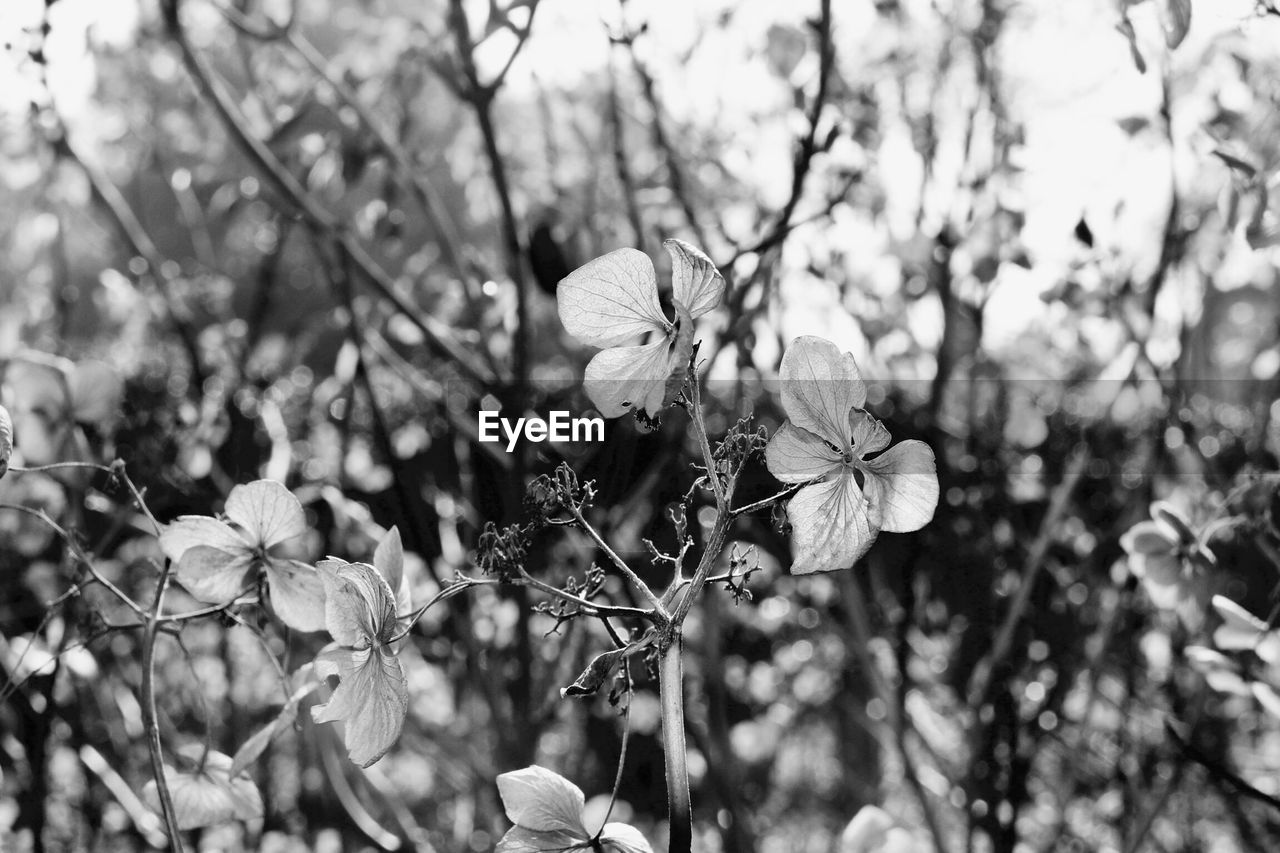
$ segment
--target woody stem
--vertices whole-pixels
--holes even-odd
[[[669,834],[668,853],[691,853],[692,839],[692,814],[687,762],[682,675],[682,640],[679,625],[673,625],[660,650],[659,678],[669,815]]]

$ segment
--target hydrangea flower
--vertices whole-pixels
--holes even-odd
[[[193,597],[210,604],[227,604],[241,594],[260,572],[265,576],[270,606],[283,623],[299,631],[317,631],[325,628],[324,587],[314,568],[301,562],[276,556],[272,552],[277,546],[305,532],[305,516],[299,500],[281,484],[267,479],[233,487],[223,510],[227,521],[203,516],[182,516],[167,526],[159,538],[162,551],[175,565],[175,578]]]
[[[605,824],[599,835],[598,846],[591,844],[596,834],[588,831],[584,819],[585,798],[581,789],[560,775],[536,765],[497,776],[498,789],[508,818],[515,825],[499,842],[494,853],[564,853],[581,850],[597,850],[606,853],[652,853],[652,848],[638,830],[627,824],[615,822]]]
[[[330,559],[316,566],[326,589],[325,617],[327,626],[336,643],[322,651],[315,662],[319,677],[339,676],[340,682],[327,703],[312,708],[315,722],[342,721],[344,728],[343,736],[351,761],[365,768],[378,761],[398,738],[408,710],[408,685],[398,656],[397,636],[407,627],[400,617],[407,615],[410,605],[403,573],[403,553],[398,532],[393,528],[374,556],[379,567]]]
[[[1156,502],[1151,505],[1152,520],[1137,523],[1121,536],[1120,543],[1126,553],[1130,570],[1142,583],[1153,603],[1160,609],[1174,609],[1190,592],[1190,575],[1197,562],[1213,563],[1213,554],[1200,546],[1186,519],[1170,503]]]
[[[784,354],[780,368],[782,405],[788,417],[765,448],[768,471],[784,483],[806,483],[787,504],[787,517],[792,526],[793,574],[804,574],[850,567],[868,551],[880,531],[906,532],[920,529],[932,519],[939,493],[934,454],[923,441],[906,440],[889,449],[890,436],[884,425],[861,409],[866,399],[866,388],[851,353],[842,354],[830,340],[809,336],[797,338]]]
[[[724,279],[711,261],[697,248],[672,238],[663,243],[672,260],[674,321],[667,318],[660,306],[656,274],[651,260],[640,251],[624,247],[588,262],[561,281],[557,289],[558,313],[567,332],[584,344],[603,348],[586,367],[583,387],[602,416],[613,418],[632,410],[643,424],[652,424],[675,398],[686,374],[693,347],[693,321],[717,307],[723,297]],[[624,345],[641,337],[656,334],[656,338],[641,345]]]

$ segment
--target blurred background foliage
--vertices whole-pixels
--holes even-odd
[[[560,330],[553,286],[578,263],[625,244],[654,253],[667,235],[694,241],[718,263],[729,284],[726,306],[700,334],[718,432],[751,411],[770,429],[782,419],[769,384],[784,345],[798,334],[822,334],[854,353],[873,389],[869,407],[899,437],[925,437],[937,452],[943,499],[933,524],[917,535],[886,536],[852,573],[789,578],[786,538],[763,512],[741,524],[737,551],[759,555],[748,601],[714,591],[689,624],[691,762],[701,850],[827,851],[858,807],[876,802],[913,833],[924,851],[1262,851],[1280,846],[1280,724],[1249,696],[1217,693],[1184,654],[1216,627],[1208,597],[1224,593],[1259,615],[1273,612],[1279,539],[1272,518],[1280,434],[1276,196],[1280,149],[1280,14],[1262,2],[1196,2],[1189,34],[1169,32],[1181,3],[862,0],[855,2],[461,2],[11,0],[0,13],[7,46],[0,73],[0,350],[19,463],[123,458],[158,518],[217,511],[232,485],[265,475],[289,484],[313,524],[296,557],[368,559],[383,529],[400,525],[419,602],[472,563],[482,523],[520,520],[526,480],[565,459],[599,484],[598,521],[617,550],[643,564],[646,537],[668,549],[675,541],[665,511],[693,482],[683,414],[649,434],[615,421],[602,445],[526,445],[515,455],[476,441],[477,408],[586,411],[578,380],[588,356]],[[613,781],[622,717],[608,699],[561,700],[558,693],[606,643],[596,632],[531,611],[525,593],[487,588],[428,614],[405,653],[413,701],[400,746],[366,773],[348,766],[333,732],[304,715],[253,770],[267,798],[264,821],[201,832],[200,850],[490,850],[505,827],[493,777],[536,760],[605,796]],[[45,524],[0,510],[0,841],[11,850],[139,850],[164,838],[136,794],[150,774],[140,728],[138,638]],[[320,647],[250,612],[188,625],[160,646],[161,717],[168,747],[205,740],[229,754],[284,701],[267,651],[297,665]],[[155,581],[156,542],[106,477],[11,475],[0,482],[0,502],[41,508],[76,535],[103,574],[144,601]],[[1194,575],[1177,607],[1157,608],[1127,564],[1119,539],[1160,497],[1196,524],[1243,518],[1213,535],[1216,569]],[[661,839],[665,805],[655,682],[637,671],[629,762],[614,815]],[[527,553],[529,571],[559,584],[598,557],[583,539],[548,532]],[[88,374],[79,393],[40,373],[41,358]],[[760,464],[746,500],[777,490]]]

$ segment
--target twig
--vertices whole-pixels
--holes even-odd
[[[805,484],[796,484],[787,487],[774,495],[741,507],[731,510],[731,514],[735,517],[743,515],[762,509],[791,496]]]
[[[505,66],[493,80],[482,83],[474,59],[474,46],[462,0],[450,0],[449,23],[462,64],[465,82],[458,90],[474,112],[481,133],[495,191],[499,201],[504,252],[508,276],[516,288],[516,326],[514,335],[513,372],[518,384],[529,379],[528,369],[529,347],[528,287],[524,277],[521,246],[505,163],[497,142],[497,133],[492,114],[493,100],[513,62],[528,39],[537,5],[536,1],[529,4],[530,18],[528,25],[518,32],[518,41]]]
[[[172,563],[167,560],[158,580],[155,596],[148,614],[142,641],[142,667],[141,700],[144,729],[146,733],[152,768],[166,826],[175,853],[182,853],[184,848],[178,819],[167,782],[163,757],[163,750],[157,717],[154,682],[155,666],[155,648],[160,622],[159,616],[169,580]]]
[[[903,776],[916,797],[938,853],[947,853],[948,849],[938,816],[927,791],[921,783],[914,759],[908,750],[905,737],[906,724],[905,712],[900,710],[897,702],[893,700],[891,687],[885,680],[870,652],[872,638],[869,611],[856,577],[846,571],[842,584],[848,603],[849,623],[854,635],[851,645],[862,669],[866,672],[868,681],[889,715],[886,725],[903,765]]]
[[[31,516],[45,524],[63,540],[75,559],[87,569],[95,582],[104,587],[123,604],[140,616],[144,615],[144,609],[109,579],[102,575],[70,533],[63,528],[43,511],[20,505],[0,503],[0,510],[10,510]]]
[[[969,708],[976,715],[987,698],[994,673],[1011,651],[1015,632],[1029,604],[1035,581],[1045,562],[1045,557],[1058,524],[1065,513],[1070,499],[1081,479],[1090,456],[1088,447],[1076,450],[1067,462],[1062,480],[1055,489],[1038,533],[1025,562],[1018,591],[1007,612],[990,651],[975,667],[966,692]]]
[[[660,618],[666,620],[669,616],[663,603],[653,591],[618,554],[614,551],[584,516],[579,506],[571,503],[568,507],[577,524],[605,554],[611,562],[649,603]]]
[[[618,178],[627,215],[633,231],[634,247],[644,253],[645,238],[643,221],[637,201],[635,184],[630,168],[626,147],[625,131],[618,99],[618,80],[611,50],[608,62],[609,85],[607,95],[608,112],[612,133],[614,167]]]
[[[1211,759],[1201,750],[1180,734],[1167,719],[1164,726],[1166,732],[1187,758],[1203,767],[1214,777],[1228,784],[1243,796],[1264,804],[1280,812],[1280,799],[1263,792],[1232,771]]]
[[[651,113],[650,132],[653,145],[661,153],[667,169],[667,182],[690,228],[701,246],[707,246],[706,233],[699,220],[687,191],[685,178],[675,149],[667,134],[663,124],[663,109],[657,94],[655,81],[634,49],[634,35],[614,40],[626,46],[630,53],[633,67],[640,82],[642,93]]]
[[[205,58],[195,50],[182,27],[179,14],[180,0],[162,0],[161,9],[167,30],[181,52],[185,66],[200,90],[212,106],[232,138],[280,195],[320,234],[335,242],[345,256],[357,266],[379,295],[393,304],[423,335],[428,346],[449,359],[472,380],[485,384],[493,380],[489,371],[453,339],[451,332],[438,321],[415,310],[397,293],[394,280],[342,226],[329,211],[322,207],[287,169],[265,143],[250,132],[227,85]]]
[[[456,225],[435,187],[427,180],[422,169],[414,164],[408,154],[381,125],[352,88],[329,70],[329,63],[308,39],[294,28],[284,36],[288,43],[337,94],[344,104],[351,108],[372,136],[378,147],[390,162],[399,180],[411,189],[437,236],[445,261],[463,281],[470,277],[460,249],[461,242]]]

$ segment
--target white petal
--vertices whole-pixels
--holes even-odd
[[[266,568],[268,595],[272,610],[283,623],[296,630],[306,632],[319,631],[325,629],[325,592],[322,580],[314,568],[301,562],[281,559],[269,559]]]
[[[916,440],[908,440],[900,443],[874,459],[862,461],[860,465],[867,474],[866,497],[870,504],[868,512],[873,523],[886,532],[907,532],[921,529],[932,519],[940,495],[933,451],[926,443]]]
[[[651,846],[645,837],[634,827],[624,823],[614,822],[605,824],[601,834],[601,845],[607,853],[653,853]]]
[[[212,604],[225,604],[232,601],[245,590],[251,580],[248,576],[253,564],[252,558],[246,551],[230,552],[209,546],[200,545],[185,550],[175,566],[174,577],[195,599]]]
[[[282,484],[271,480],[259,480],[233,488],[226,502],[225,514],[231,521],[245,529],[248,539],[253,544],[268,548],[302,534],[306,530],[305,515],[298,499]]]
[[[182,516],[165,526],[159,537],[159,544],[163,553],[172,561],[177,561],[189,548],[200,545],[213,547],[221,550],[234,552],[242,550],[248,552],[250,548],[241,535],[226,523],[206,516]]]
[[[563,853],[588,853],[588,849],[584,846],[588,839],[585,835],[580,836],[569,832],[560,831],[554,832],[540,832],[517,826],[506,832],[495,849],[495,853]]]
[[[622,345],[650,331],[665,331],[670,326],[659,305],[656,277],[652,263],[646,255],[634,249],[622,248],[590,261],[577,269],[559,283],[557,289],[557,302],[560,319],[568,332],[584,344],[602,347]]]
[[[582,817],[585,800],[583,792],[575,785],[560,775],[540,766],[535,765],[519,770],[501,774],[496,778],[499,791],[508,819],[519,827],[540,832],[566,832],[584,839],[588,837]]]
[[[891,437],[887,429],[881,422],[864,411],[856,410],[850,413],[850,433],[855,455],[861,458],[873,453],[877,453],[889,446]]]
[[[850,567],[868,551],[879,532],[869,524],[866,503],[850,470],[846,469],[827,481],[802,488],[788,504],[787,515],[792,527],[793,574],[831,571]]]
[[[668,239],[663,243],[672,261],[673,299],[685,306],[694,320],[717,307],[721,302],[724,291],[724,279],[713,263],[702,251],[683,241],[676,239]]]
[[[584,377],[584,388],[589,398],[604,417],[620,417],[629,411],[643,411],[652,416],[660,413],[671,366],[668,356],[668,340],[663,338],[651,344],[606,349],[597,354],[587,366]]]
[[[401,536],[397,526],[393,526],[384,536],[375,550],[373,564],[387,581],[389,587],[394,593],[396,614],[403,617],[412,612],[411,583],[404,569],[404,551]],[[400,624],[398,629],[403,630],[407,625],[407,619],[404,624]]]
[[[766,448],[765,456],[767,468],[774,477],[785,483],[803,483],[822,477],[844,463],[842,457],[821,438],[787,421],[772,436]]]
[[[347,563],[337,560],[325,560],[316,567],[324,586],[324,611],[325,625],[335,640],[343,646],[362,648],[376,641],[386,641],[395,633],[395,601],[387,582],[373,567],[362,563]]]
[[[893,819],[879,807],[869,804],[859,810],[842,832],[840,840],[839,853],[876,853],[885,842],[888,832],[894,825]]]
[[[823,438],[842,450],[850,450],[849,417],[851,408],[859,408],[865,403],[866,391],[852,355],[840,352],[832,342],[814,336],[796,338],[784,353],[779,370],[782,404],[790,420],[798,426]]]
[[[1143,521],[1134,525],[1120,537],[1119,543],[1126,553],[1132,555],[1144,555],[1169,554],[1176,550],[1178,543],[1177,532],[1167,524],[1161,521]]]
[[[399,590],[404,573],[404,552],[402,540],[398,527],[393,526],[382,538],[376,548],[373,557],[373,565],[386,581],[391,590],[395,591]]]
[[[1280,717],[1280,697],[1270,685],[1259,682],[1252,682],[1250,686],[1255,697],[1266,711],[1275,717]]]
[[[314,706],[312,712],[315,722],[342,721],[343,737],[351,761],[362,767],[368,767],[380,759],[399,737],[408,708],[407,682],[398,659],[384,650],[370,649],[341,657],[340,683],[327,704]]]

